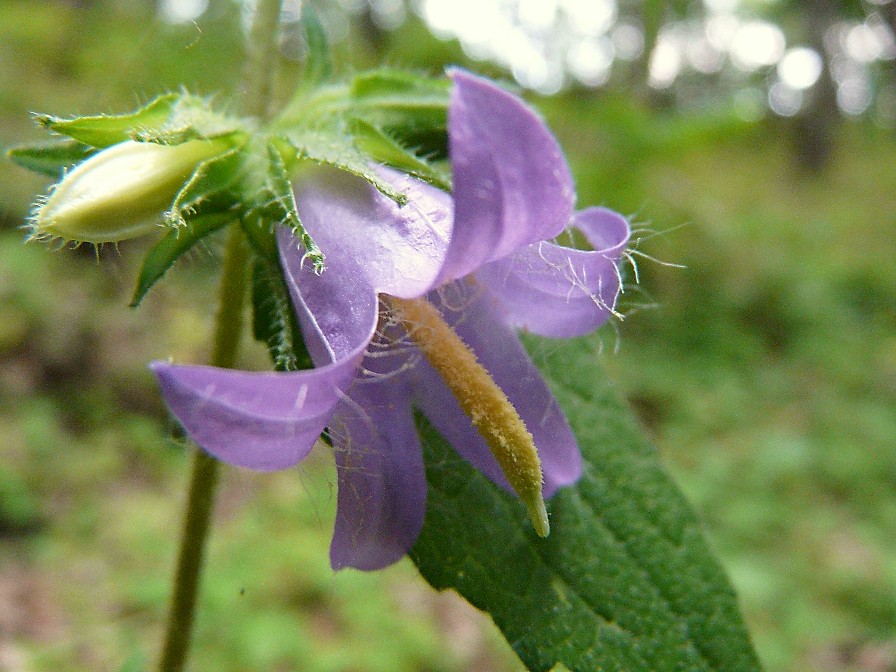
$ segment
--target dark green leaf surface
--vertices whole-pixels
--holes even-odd
[[[437,589],[454,588],[475,606],[489,613],[529,670],[548,671],[559,662],[574,672],[594,671],[645,672],[684,671],[755,672],[760,669],[726,576],[711,554],[696,518],[663,468],[625,405],[610,386],[598,362],[592,340],[559,342],[531,341],[540,350],[539,360],[579,440],[586,463],[584,476],[574,487],[563,489],[548,503],[552,532],[546,540],[537,538],[519,501],[491,484],[465,462],[421,419],[429,492],[425,528],[410,554],[425,578]]]
[[[95,151],[92,147],[73,140],[63,140],[56,142],[18,147],[8,150],[7,155],[12,161],[25,168],[54,178],[61,179],[67,169],[92,155]]]

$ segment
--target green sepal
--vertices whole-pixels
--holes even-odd
[[[130,306],[137,307],[142,301],[149,289],[165,274],[175,261],[200,240],[236,219],[237,215],[232,212],[217,212],[190,218],[186,225],[180,228],[170,230],[149,252],[145,258],[139,275],[137,284]]]
[[[302,7],[300,22],[307,50],[303,80],[303,87],[313,86],[329,80],[333,74],[333,65],[326,33],[317,13],[309,3],[304,3]]]
[[[78,117],[67,119],[45,115],[36,115],[37,122],[52,131],[97,148],[104,148],[129,140],[174,145],[197,139],[212,139],[234,134],[234,145],[241,144],[240,134],[246,131],[246,122],[223,115],[212,110],[208,100],[185,93],[178,94],[170,93],[158,97],[145,106],[132,113],[121,115],[102,115]]]
[[[351,123],[351,129],[355,139],[356,146],[376,162],[385,164],[421,179],[447,192],[451,191],[452,187],[450,173],[439,166],[430,163],[406,149],[386,133],[363,119],[354,119]]]
[[[239,149],[234,149],[200,164],[177,195],[171,207],[165,214],[165,220],[170,226],[179,227],[186,226],[188,217],[202,208],[212,205],[213,209],[224,209],[227,203],[234,203],[238,198],[236,192],[243,162],[242,154]]]
[[[291,300],[278,264],[256,255],[253,263],[252,274],[253,335],[255,339],[266,344],[275,369],[279,371],[293,371],[310,368],[313,364],[305,346]]]
[[[235,130],[231,128],[220,127],[213,130],[211,126],[204,129],[192,126],[172,126],[167,128],[142,130],[133,132],[132,139],[141,142],[150,142],[162,145],[178,145],[193,140],[208,140],[230,136],[232,146],[238,146],[245,142],[246,136],[244,132]]]
[[[242,185],[244,201],[247,207],[243,220],[244,229],[250,242],[259,254],[273,262],[277,262],[275,231],[277,226],[286,226],[299,240],[304,250],[304,258],[309,260],[318,274],[324,270],[324,256],[311,237],[301,224],[292,187],[285,163],[275,140],[270,140],[263,147],[259,144],[244,153],[245,164],[243,170],[245,181]]]
[[[133,138],[134,130],[157,128],[164,126],[171,116],[175,105],[180,98],[180,94],[169,93],[158,97],[134,112],[122,115],[103,115],[76,117],[68,119],[46,115],[36,115],[37,123],[56,133],[62,134],[88,145],[99,148],[107,147]]]
[[[96,152],[94,148],[75,140],[68,139],[59,141],[16,147],[7,150],[6,156],[17,164],[25,168],[44,175],[58,179],[62,178],[68,168],[88,158]]]
[[[347,172],[363,179],[371,184],[386,197],[403,206],[407,204],[407,196],[394,188],[373,170],[371,158],[356,145],[345,121],[337,116],[325,125],[295,129],[284,135],[293,147],[299,160],[309,160],[319,164],[329,165],[337,169]]]
[[[269,162],[268,192],[272,199],[269,206],[275,219],[279,218],[278,224],[289,228],[293,235],[300,240],[304,251],[304,259],[308,259],[312,264],[316,273],[321,273],[324,269],[324,256],[310,235],[304,228],[300,220],[292,184],[283,159],[275,145],[271,142],[267,147]]]
[[[447,111],[449,102],[451,82],[445,78],[432,78],[398,70],[384,68],[361,73],[355,76],[350,85],[351,113],[379,127],[404,135],[445,130],[447,126]]]
[[[577,438],[586,466],[579,482],[561,489],[548,503],[552,533],[544,540],[535,535],[517,498],[497,486],[457,455],[430,424],[418,417],[429,485],[424,528],[409,554],[424,577],[437,589],[453,588],[476,607],[489,613],[529,671],[546,672],[560,662],[573,672],[618,671],[759,672],[761,668],[752,647],[730,583],[709,548],[700,523],[661,464],[657,454],[597,362],[592,338],[553,342],[546,348],[541,339],[526,338]]]
[[[193,140],[207,140],[221,138],[228,138],[233,146],[239,146],[245,143],[252,128],[251,122],[230,117],[212,110],[210,100],[189,94],[181,94],[173,105],[169,116],[165,122],[156,126],[144,125],[134,128],[130,134],[131,139],[143,142],[150,142],[166,145],[177,145]]]
[[[450,80],[442,76],[433,77],[395,68],[384,67],[373,69],[356,74],[352,80],[351,92],[354,97],[358,99],[377,97],[390,94],[415,94],[435,100],[444,98],[446,102],[451,86]]]
[[[377,173],[375,165],[381,162],[400,167],[443,188],[447,186],[446,173],[414,152],[414,148],[424,148],[425,155],[443,158],[447,155],[447,111],[451,83],[443,78],[434,79],[398,70],[381,69],[358,74],[347,83],[299,89],[294,99],[269,126],[270,132],[293,145],[296,160],[328,165],[364,179],[401,207],[407,203],[406,195],[398,191]]]

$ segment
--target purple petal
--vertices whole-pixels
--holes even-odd
[[[591,332],[606,321],[611,314],[621,287],[617,263],[629,236],[629,225],[621,215],[603,208],[589,208],[575,215],[573,222],[585,235],[594,249],[590,251],[577,250],[546,242],[541,242],[525,247],[508,257],[482,267],[476,274],[477,278],[499,302],[507,322],[513,326],[549,337],[573,337]]]
[[[621,257],[624,249],[629,240],[631,231],[628,220],[618,213],[610,209],[599,207],[589,207],[574,214],[572,225],[577,228],[586,236],[594,251],[615,261]]]
[[[244,372],[205,366],[178,366],[155,361],[150,366],[156,375],[167,405],[186,431],[191,440],[208,452],[224,462],[263,471],[281,469],[294,465],[306,456],[354,379],[361,356],[360,351],[352,358],[346,358],[333,365],[313,370],[288,373]]]
[[[331,423],[330,430],[336,452],[338,476],[338,505],[330,556],[333,569],[352,567],[363,570],[374,570],[390,565],[403,557],[417,538],[423,523],[426,501],[426,483],[422,455],[410,405],[410,394],[405,383],[391,378],[387,384],[373,384],[369,381],[358,380],[352,392],[351,401],[343,404]]]
[[[430,298],[442,309],[443,315],[505,393],[532,434],[541,459],[544,478],[543,496],[550,497],[560,487],[575,482],[581,474],[582,463],[576,440],[555,398],[512,330],[496,317],[492,299],[469,284],[456,283],[441,290]],[[509,485],[487,446],[442,380],[441,376],[422,361],[415,369],[415,402],[440,432],[460,454],[496,483],[509,489]]]
[[[415,179],[384,169],[383,174],[397,189],[408,195],[409,203],[402,209],[361,179],[336,171],[322,170],[305,180],[297,198],[298,210],[303,224],[325,255],[326,270],[319,276],[303,264],[296,240],[287,230],[281,228],[278,235],[281,260],[312,360],[318,365],[334,361],[369,341],[375,328],[378,308],[377,293],[383,292],[402,297],[419,296],[430,289],[444,257],[450,230],[451,203],[448,195]]]
[[[496,260],[532,243],[554,237],[566,227],[572,214],[574,199],[573,181],[558,144],[542,120],[523,101],[486,80],[456,69],[452,74],[454,84],[449,105],[449,147],[453,170],[455,222],[447,258],[438,284],[467,275],[485,263]]]

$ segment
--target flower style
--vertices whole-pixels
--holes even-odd
[[[412,409],[418,408],[463,457],[501,487],[512,489],[494,456],[440,373],[422,356],[411,327],[396,313],[395,304],[425,296],[499,386],[529,429],[541,459],[544,497],[577,480],[583,468],[576,441],[554,397],[514,333],[516,328],[551,337],[571,337],[588,333],[607,320],[621,287],[617,265],[629,236],[629,225],[620,215],[598,207],[574,213],[572,177],[555,140],[540,118],[521,100],[483,79],[455,70],[449,109],[449,142],[454,188],[452,196],[413,178],[383,168],[381,173],[409,198],[403,209],[359,179],[324,168],[304,182],[296,197],[302,222],[326,255],[327,269],[320,277],[302,265],[297,243],[286,230],[279,234],[280,258],[314,369],[282,373],[247,372],[155,362],[153,366],[168,406],[197,445],[225,462],[258,470],[283,469],[303,460],[324,430],[334,446],[338,475],[338,506],[330,557],[334,570],[348,566],[366,570],[381,568],[399,560],[413,544],[423,524],[426,494],[424,467]],[[571,224],[584,235],[593,250],[570,249],[549,241]]]

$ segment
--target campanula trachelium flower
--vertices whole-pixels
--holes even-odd
[[[314,368],[295,372],[248,372],[156,362],[153,366],[167,404],[195,443],[224,462],[259,470],[285,469],[303,460],[324,430],[334,448],[338,473],[338,506],[330,557],[333,568],[378,569],[399,560],[413,544],[423,524],[426,495],[424,466],[412,409],[419,409],[459,453],[496,483],[525,497],[485,437],[491,417],[465,404],[464,393],[446,381],[452,364],[435,364],[404,305],[424,298],[503,393],[529,432],[540,457],[539,496],[548,497],[581,476],[582,463],[576,440],[554,397],[518,339],[516,329],[550,337],[573,337],[593,331],[610,317],[621,286],[618,264],[630,234],[626,219],[599,207],[574,212],[574,184],[559,146],[541,119],[520,99],[484,79],[455,70],[447,120],[454,192],[450,195],[412,177],[383,168],[380,173],[409,200],[403,208],[357,178],[325,168],[303,180],[296,193],[300,219],[326,256],[327,268],[321,276],[301,264],[301,252],[288,230],[279,234],[280,260]],[[591,249],[575,249],[550,242],[571,225],[589,242]]]

